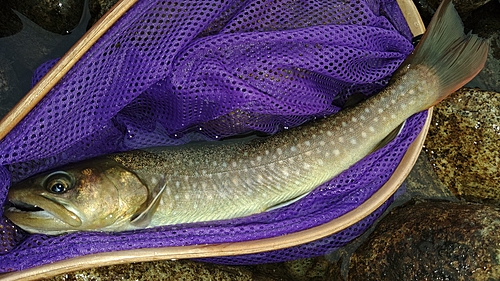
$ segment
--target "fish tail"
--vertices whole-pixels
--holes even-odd
[[[420,42],[412,53],[400,67],[410,69],[422,65],[437,77],[439,87],[438,92],[438,96],[432,98],[425,107],[430,107],[436,104],[452,93],[466,84],[476,76],[484,66],[488,53],[488,41],[470,33],[466,35],[463,30],[463,24],[458,14],[450,0],[444,0],[437,10]]]

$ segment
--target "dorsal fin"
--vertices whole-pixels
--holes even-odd
[[[162,181],[161,180],[148,198],[146,202],[141,205],[141,206],[134,215],[131,219],[130,223],[135,226],[139,228],[143,228],[147,227],[150,223],[153,215],[157,209],[163,193],[166,188],[166,182],[164,178]]]

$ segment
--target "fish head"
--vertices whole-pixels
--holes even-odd
[[[5,210],[5,216],[18,226],[31,233],[41,233],[51,235],[75,231],[109,230],[114,231],[126,228],[131,218],[146,200],[148,195],[147,187],[138,179],[136,175],[114,161],[106,159],[95,161],[86,161],[60,169],[37,175],[20,182],[9,189],[8,198],[8,206]]]

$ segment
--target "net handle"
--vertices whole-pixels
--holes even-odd
[[[121,0],[116,4],[88,30],[85,34],[44,76],[4,117],[0,122],[0,141],[26,116],[66,74],[107,30],[131,8],[138,0]]]

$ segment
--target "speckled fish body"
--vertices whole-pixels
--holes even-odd
[[[12,221],[28,231],[52,234],[81,230],[95,230],[116,231],[165,225],[236,218],[258,213],[306,194],[351,166],[374,150],[383,139],[410,116],[435,104],[473,78],[484,64],[488,50],[487,44],[475,36],[463,34],[460,20],[450,1],[446,0],[439,8],[427,32],[416,49],[396,72],[388,87],[380,93],[354,107],[342,111],[335,115],[288,130],[267,138],[239,142],[217,143],[203,145],[195,144],[178,147],[155,148],[110,155],[76,164],[31,178],[11,188],[9,195],[11,206],[5,213]]]

